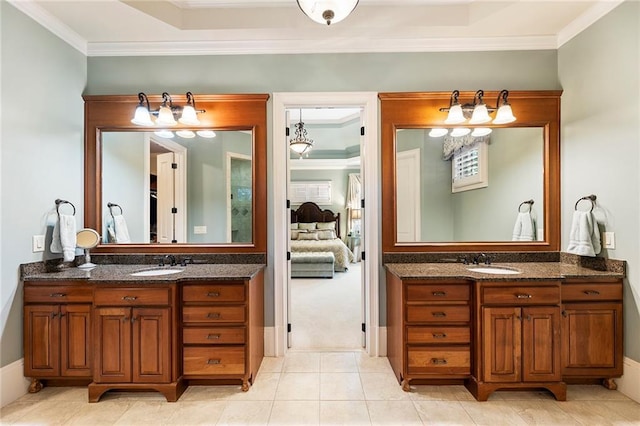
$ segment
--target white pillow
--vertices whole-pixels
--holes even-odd
[[[298,228],[298,223],[291,223],[290,225],[290,229],[292,230],[296,230],[300,228]]]
[[[322,230],[335,230],[336,226],[336,222],[334,221],[330,222],[318,222],[317,225],[317,229]]]
[[[336,235],[334,230],[321,230],[317,232],[319,241],[320,240],[331,240],[336,238]]]
[[[299,233],[298,238],[298,240],[318,240],[318,233],[314,232],[308,232],[306,233]]]
[[[316,222],[313,222],[309,223],[298,223],[298,229],[305,230],[315,230],[316,228],[317,223]]]
[[[291,230],[291,240],[297,240],[299,237],[300,231],[298,230]]]

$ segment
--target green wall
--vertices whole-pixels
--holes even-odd
[[[566,248],[573,206],[576,200],[585,195],[596,194],[599,208],[594,211],[604,230],[616,232],[616,250],[603,250],[602,256],[626,260],[628,265],[624,291],[624,306],[625,356],[640,362],[640,340],[637,333],[640,328],[640,221],[640,82],[640,2],[625,2],[565,45],[558,52],[558,74],[564,91],[562,98],[562,209],[563,249]]]

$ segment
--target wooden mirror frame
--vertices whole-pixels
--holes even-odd
[[[482,127],[498,128],[503,127],[539,127],[543,129],[544,141],[544,172],[543,177],[544,191],[544,241],[522,242],[435,242],[397,243],[396,212],[396,130],[441,127],[453,127],[444,123],[448,113],[439,111],[440,108],[449,107],[451,92],[429,92],[379,93],[381,108],[382,245],[383,253],[416,252],[499,251],[560,251],[560,98],[563,91],[509,91],[508,100],[517,118],[516,122],[505,125],[482,124]],[[499,91],[484,91],[484,99],[488,106],[495,106],[494,102],[498,97]],[[475,91],[460,92],[459,99],[461,104],[473,102]]]
[[[195,126],[175,125],[171,130],[180,130],[181,128],[222,130],[251,130],[253,135],[252,175],[253,179],[253,205],[252,242],[233,244],[224,243],[208,244],[155,244],[145,243],[123,244],[100,244],[91,251],[95,253],[134,253],[138,254],[173,253],[266,253],[267,237],[267,171],[266,167],[267,151],[267,106],[268,94],[202,95],[194,95],[197,108],[207,111],[198,115],[201,125]],[[85,95],[85,156],[84,226],[98,230],[102,229],[102,150],[101,131],[154,131],[158,128],[137,126],[130,122],[139,100],[137,95]],[[147,95],[152,108],[161,105],[162,95]],[[186,105],[186,95],[172,95],[173,102],[178,105]]]

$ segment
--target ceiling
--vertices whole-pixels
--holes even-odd
[[[352,14],[343,21],[329,26],[317,24],[303,14],[294,0],[7,0],[12,4],[88,56],[188,55],[365,52],[422,52],[556,49],[621,3],[624,0],[504,0],[361,0]]]

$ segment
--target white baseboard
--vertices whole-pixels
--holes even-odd
[[[0,369],[0,407],[4,407],[27,393],[30,381],[24,377],[24,359],[20,359]]]
[[[274,357],[276,353],[275,327],[264,327],[264,356],[270,357]]]
[[[640,403],[640,363],[629,358],[625,357],[623,363],[623,376],[620,378],[615,380],[618,386],[618,390],[628,397]]]

